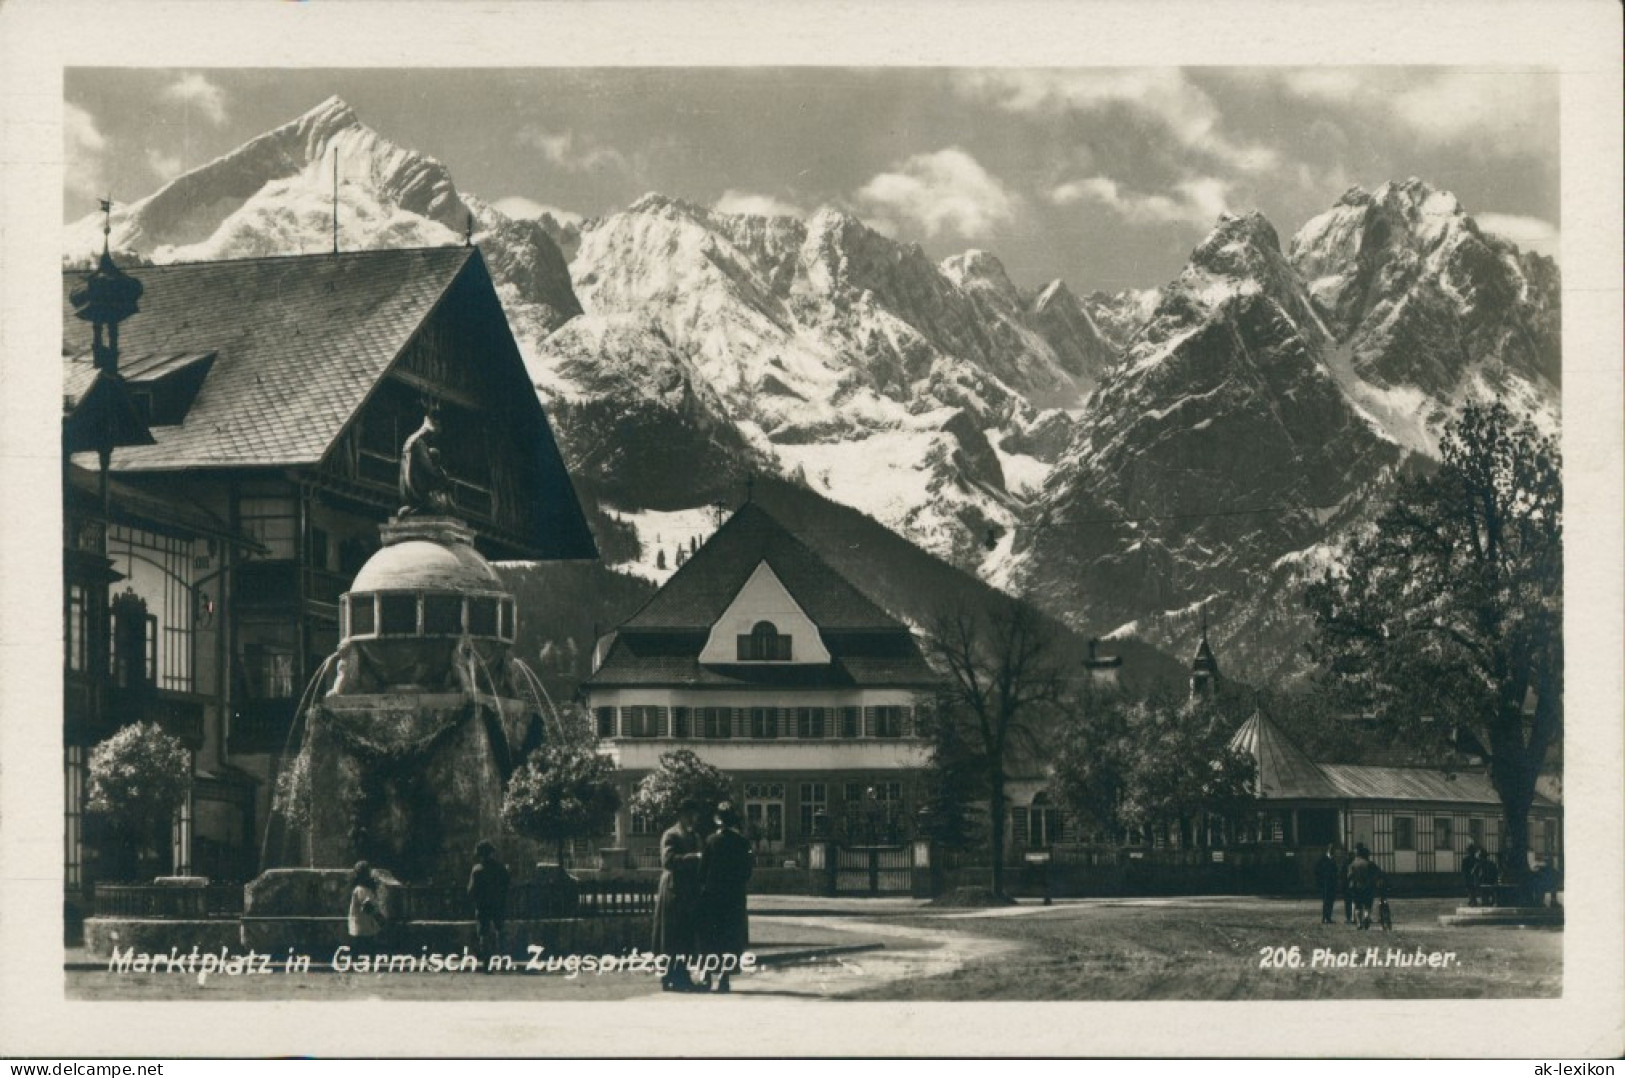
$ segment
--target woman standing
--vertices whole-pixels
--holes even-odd
[[[678,821],[661,835],[660,848],[662,872],[656,902],[652,950],[665,959],[666,967],[661,980],[663,991],[691,991],[694,987],[688,963],[696,952],[696,924],[701,884],[701,839],[697,827],[705,807],[701,801],[691,799],[683,802],[678,811]]]

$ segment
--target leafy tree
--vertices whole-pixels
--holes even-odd
[[[1189,835],[1200,845],[1206,837],[1200,821],[1212,815],[1231,820],[1250,802],[1255,766],[1249,756],[1230,750],[1229,742],[1239,724],[1231,711],[1203,701],[1129,700],[1119,697],[1092,700],[1062,736],[1051,765],[1050,788],[1075,817],[1112,832],[1131,829],[1174,834],[1182,846]]]
[[[192,778],[189,754],[180,740],[164,731],[157,723],[127,725],[93,748],[89,762],[88,811],[108,816],[113,831],[123,840],[124,854],[140,863],[153,859],[167,838],[167,829],[190,791]]]
[[[1358,707],[1403,724],[1414,736],[1433,741],[1465,733],[1482,746],[1507,822],[1504,865],[1515,875],[1525,871],[1529,812],[1548,747],[1562,736],[1562,459],[1557,442],[1498,403],[1468,405],[1447,427],[1440,445],[1441,464],[1433,475],[1402,481],[1390,506],[1371,532],[1352,543],[1345,562],[1307,590],[1306,600],[1318,627],[1310,652]]]
[[[1128,786],[1128,740],[1130,700],[1118,693],[1087,692],[1076,701],[1060,731],[1055,752],[1049,767],[1049,790],[1072,817],[1084,825],[1118,837],[1125,827],[1120,812]]]
[[[537,749],[508,780],[502,811],[504,822],[518,835],[556,846],[559,867],[563,867],[569,841],[602,833],[611,827],[621,800],[615,784],[616,768],[613,759],[597,750],[596,739],[590,736],[590,729],[570,711],[561,719],[563,735]]]
[[[659,767],[643,778],[631,801],[632,810],[662,825],[675,820],[680,806],[686,799],[696,799],[713,806],[731,798],[731,782],[726,773],[704,762],[690,749],[678,749],[661,754]]]
[[[1053,711],[1061,698],[1062,680],[1052,632],[1034,608],[1018,601],[984,614],[962,606],[936,617],[927,638],[927,651],[948,675],[945,715],[961,717],[971,758],[977,761],[989,803],[989,829],[994,893],[1003,895],[1005,831],[1008,808],[1005,792],[1012,766],[1022,752],[1036,757],[1040,750],[1035,733],[1040,718]]]
[[[1177,705],[1143,701],[1129,710],[1126,726],[1126,777],[1120,816],[1126,825],[1148,831],[1166,833],[1171,827],[1183,846],[1187,835],[1194,836],[1197,846],[1205,843],[1200,821],[1210,815],[1233,820],[1238,810],[1250,803],[1255,767],[1251,757],[1228,748],[1238,724],[1222,709],[1193,700]]]
[[[921,733],[930,740],[929,758],[923,776],[923,797],[919,819],[920,833],[948,849],[965,849],[981,838],[983,822],[977,802],[981,795],[983,768],[966,737],[966,727],[944,702],[933,708],[921,708]]]

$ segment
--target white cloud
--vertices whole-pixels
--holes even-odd
[[[1011,112],[1088,112],[1114,107],[1146,113],[1168,130],[1181,145],[1243,172],[1258,173],[1274,168],[1280,159],[1277,151],[1261,145],[1234,142],[1221,131],[1223,115],[1210,95],[1175,68],[1146,68],[1142,69],[1030,69],[984,70],[963,74],[955,84],[962,94],[987,101]]]
[[[770,195],[747,192],[729,188],[714,203],[713,209],[720,213],[772,217],[806,217],[806,211],[797,205]]]
[[[1475,70],[1447,72],[1430,78],[1388,98],[1395,113],[1417,133],[1434,141],[1453,142],[1490,140],[1492,149],[1498,140],[1509,140],[1513,146],[1527,146],[1539,128],[1557,123],[1555,87],[1549,75]]]
[[[71,194],[83,197],[102,197],[106,195],[107,178],[104,154],[107,148],[107,140],[100,130],[93,116],[86,110],[72,104],[64,104],[65,186]]]
[[[1524,250],[1533,251],[1555,259],[1560,257],[1560,231],[1555,225],[1543,219],[1530,216],[1486,212],[1472,214],[1473,218],[1483,230],[1505,238]]]
[[[149,171],[162,183],[166,183],[182,173],[183,169],[181,157],[165,154],[154,148],[148,148],[145,153],[145,162]]]
[[[911,223],[931,238],[951,232],[967,239],[987,236],[996,226],[1014,219],[1020,200],[996,177],[987,172],[972,156],[956,146],[910,157],[893,171],[876,175],[855,194],[856,202],[883,220],[877,225]]]
[[[1556,79],[1551,73],[1480,68],[1416,70],[1377,67],[1267,70],[1234,77],[1275,84],[1299,99],[1386,115],[1423,141],[1438,144],[1470,143],[1492,154],[1544,152],[1545,143],[1538,138],[1540,131],[1557,123]]]
[[[227,120],[226,98],[223,90],[201,74],[191,73],[183,76],[162,90],[160,96],[163,100],[196,109],[213,125],[218,126]]]
[[[1104,176],[1095,176],[1062,184],[1050,191],[1050,201],[1063,206],[1086,202],[1104,206],[1129,223],[1138,224],[1186,223],[1204,226],[1212,226],[1221,213],[1227,212],[1229,184],[1212,176],[1176,182],[1172,194],[1128,192],[1116,181]]]
[[[541,203],[522,196],[510,196],[495,201],[492,206],[505,215],[516,220],[529,219],[539,219],[546,214],[561,224],[580,224],[583,215]]]
[[[590,139],[578,138],[573,131],[553,132],[534,127],[525,127],[517,135],[519,143],[540,150],[546,160],[555,167],[572,172],[588,172],[598,170],[611,170],[627,173],[633,173],[633,162],[622,152],[611,147],[593,144]]]

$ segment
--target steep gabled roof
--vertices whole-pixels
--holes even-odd
[[[1239,729],[1228,744],[1231,749],[1252,756],[1256,766],[1255,790],[1259,797],[1270,799],[1308,799],[1337,798],[1340,794],[1318,766],[1311,760],[1259,711],[1255,712]]]
[[[469,247],[446,247],[266,258],[142,267],[132,273],[145,285],[139,312],[121,325],[120,355],[132,357],[216,354],[214,365],[181,424],[154,430],[156,445],[122,448],[113,455],[114,470],[151,471],[188,468],[304,465],[317,462],[477,251]],[[74,316],[68,296],[82,282],[82,272],[63,272],[64,356],[89,353],[91,327]]]
[[[624,630],[706,630],[717,621],[760,563],[765,561],[794,600],[821,630],[906,630],[906,626],[877,607],[754,502],[747,502],[694,554],[642,608],[620,627]]]

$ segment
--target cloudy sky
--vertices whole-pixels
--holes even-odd
[[[995,251],[1019,286],[1035,288],[1059,275],[1080,291],[1157,285],[1174,276],[1221,211],[1263,210],[1286,240],[1308,218],[1332,205],[1346,189],[1415,176],[1455,193],[1483,226],[1554,255],[1559,227],[1557,81],[1551,74],[1475,68],[979,69],[802,67],[490,70],[195,70],[69,69],[65,85],[65,217],[80,218],[103,191],[130,202],[337,94],[384,137],[444,161],[460,189],[519,214],[551,210],[602,216],[653,190],[724,210],[802,214],[829,203],[942,257],[973,246]]]

